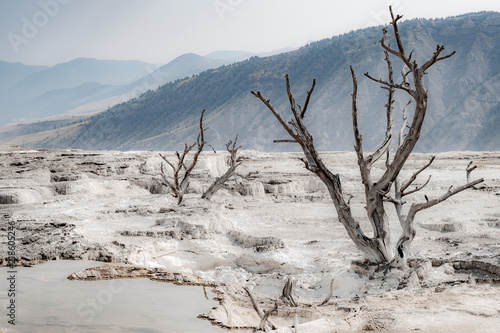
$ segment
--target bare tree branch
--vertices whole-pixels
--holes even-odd
[[[413,182],[421,172],[422,172],[431,165],[435,158],[435,156],[431,156],[431,158],[427,164],[425,165],[411,176],[410,179],[403,184],[400,191],[404,197],[404,192]]]
[[[395,17],[392,10],[392,6],[389,6],[390,13],[391,15],[392,23],[394,30],[394,32],[396,39],[399,51],[403,56],[405,54],[398,29],[397,22],[399,20],[403,17],[402,15],[398,15]]]
[[[406,57],[402,41],[399,33],[399,29],[397,23],[403,16],[398,15],[395,17],[392,11],[392,6],[389,6],[391,17],[391,24],[393,27],[395,38],[398,46],[398,50],[393,49],[388,45],[386,43],[387,35],[387,30],[385,27],[383,30],[383,37],[381,41],[381,45],[385,50],[401,59],[409,68],[412,68],[411,62],[409,57]]]
[[[441,57],[439,57],[440,53],[445,49],[444,46],[437,45],[436,47],[436,51],[434,53],[432,58],[422,65],[422,70],[424,71],[428,69],[430,67],[437,62],[448,58],[454,55],[456,52],[454,51],[451,53],[445,56]]]
[[[300,116],[299,112],[297,110],[294,97],[291,91],[290,81],[289,78],[288,74],[285,75],[286,83],[287,94],[289,98],[290,106],[292,113],[293,114],[296,121],[296,125],[300,126],[300,119],[302,119]],[[300,131],[299,129],[298,132]]]
[[[307,96],[303,107],[302,108],[299,104],[299,108],[301,112],[300,115],[301,118],[304,118],[305,113],[307,109],[307,107],[309,103],[310,97],[315,87],[315,84],[316,82],[314,78],[313,81],[311,89],[307,92]]]
[[[283,139],[279,140],[273,140],[273,143],[299,143],[296,140],[292,139]]]
[[[290,136],[296,140],[296,136],[292,129],[288,126],[284,119],[281,116],[275,109],[273,105],[270,102],[270,100],[264,98],[259,90],[258,92],[251,91],[251,93],[262,101],[269,109],[277,119],[285,130],[289,133]]]
[[[406,105],[403,110],[403,111],[402,115],[403,119],[399,133],[398,138],[398,146],[401,146],[403,142],[404,138],[404,131],[407,125],[407,109],[411,103],[411,99]]]
[[[408,214],[408,219],[411,215],[415,215],[419,211],[429,208],[435,205],[444,201],[450,197],[464,190],[474,186],[484,181],[485,179],[481,178],[458,187],[452,190],[451,186],[446,193],[439,197],[431,200],[427,199],[425,203],[416,204],[412,204],[412,205]]]
[[[370,167],[383,155],[387,153],[390,146],[392,140],[393,122],[393,113],[394,95],[395,91],[393,87],[387,88],[388,92],[388,100],[386,106],[386,128],[385,139],[381,146],[371,155],[367,156],[366,162]],[[387,64],[388,70],[389,83],[394,83],[393,76],[393,71],[391,61],[388,52],[384,50],[385,58]]]
[[[414,221],[416,214],[420,211],[436,205],[446,200],[450,197],[463,191],[469,188],[473,188],[477,184],[483,182],[483,179],[479,179],[456,188],[452,190],[452,185],[447,192],[438,198],[430,200],[427,195],[424,194],[425,202],[416,204],[412,204],[406,216],[401,216],[400,211],[403,203],[400,201],[395,203],[398,214],[403,230],[402,234],[397,243],[397,254],[390,264],[394,266],[405,267],[409,253],[409,248],[416,234],[416,231],[414,227]],[[426,186],[424,185],[420,187]]]
[[[405,85],[401,84],[397,84],[388,82],[381,79],[377,79],[373,77],[368,73],[365,73],[364,75],[373,81],[380,83],[390,88],[403,90],[407,92],[411,95],[415,92],[412,89]]]
[[[371,184],[369,168],[364,157],[362,145],[362,137],[359,131],[357,112],[357,80],[355,72],[352,66],[350,66],[351,74],[353,83],[352,104],[352,119],[354,136],[355,144],[354,148],[357,155],[357,159],[360,170],[362,181],[365,187],[365,192]]]
[[[307,170],[316,174],[323,182],[326,186],[331,197],[338,214],[339,220],[344,226],[347,232],[351,238],[357,245],[372,261],[376,262],[380,256],[384,256],[383,252],[379,248],[379,242],[367,237],[363,232],[358,222],[352,216],[349,204],[344,199],[339,174],[333,174],[324,164],[315,148],[312,136],[308,131],[299,113],[292,125],[297,132],[296,132],[287,124],[267,99],[264,98],[260,92],[251,92],[267,106],[290,135],[301,147],[304,153],[305,158],[302,160]],[[288,79],[287,82],[287,94],[292,95]],[[293,108],[294,99],[289,97],[293,114]]]
[[[402,197],[408,195],[409,195],[421,190],[422,189],[430,182],[431,176],[430,174],[427,180],[423,185],[419,186],[418,186],[414,189],[407,192],[402,192],[401,195]]]
[[[334,283],[334,279],[332,279],[330,285],[329,291],[326,297],[323,301],[319,306],[322,306],[327,304],[333,296]]]
[[[173,164],[163,155],[160,152],[159,156],[174,170],[175,170],[175,168]],[[179,160],[180,160],[180,156],[178,155],[177,155]]]

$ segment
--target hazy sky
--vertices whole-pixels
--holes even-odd
[[[424,17],[429,18],[444,17],[486,10],[500,11],[500,1],[496,0],[358,0],[337,1],[333,0],[0,0],[0,60],[30,64],[52,65],[79,57],[92,57],[100,59],[134,59],[163,64],[182,54],[190,52],[204,55],[217,50],[242,50],[254,52],[263,52],[288,47],[298,47],[310,41],[326,38],[352,30],[387,23],[389,5],[406,18]]]

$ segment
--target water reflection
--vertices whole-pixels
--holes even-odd
[[[10,325],[5,318],[0,323],[0,328],[7,328],[8,332],[69,333],[105,332],[109,333],[124,332],[158,333],[181,332],[224,332],[225,330],[211,325],[208,321],[197,319],[197,315],[208,312],[216,304],[211,298],[215,295],[207,290],[209,299],[207,301],[202,287],[194,287],[178,286],[168,283],[153,282],[148,279],[126,279],[95,281],[69,281],[66,277],[74,271],[102,265],[101,263],[80,261],[53,261],[29,268],[17,267],[16,286],[16,326]],[[9,301],[5,287],[0,296],[2,306],[5,310]],[[2,280],[7,274],[8,268],[2,267]],[[5,313],[1,317],[6,318]]]

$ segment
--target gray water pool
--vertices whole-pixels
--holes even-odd
[[[102,263],[86,261],[53,261],[27,268],[17,267],[15,277],[15,297],[9,297],[9,268],[1,267],[2,291],[0,297],[2,312],[0,328],[6,328],[8,333],[26,333],[30,332],[39,333],[76,333],[99,332],[115,333],[120,332],[161,333],[187,332],[225,332],[226,330],[213,326],[210,322],[196,318],[199,314],[206,313],[217,304],[212,299],[215,295],[207,288],[208,300],[202,287],[179,286],[168,283],[155,282],[148,279],[124,279],[93,281],[68,281],[67,276],[76,271],[102,265]],[[11,299],[15,299],[15,325],[8,324],[8,308]]]

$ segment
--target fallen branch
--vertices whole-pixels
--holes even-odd
[[[247,287],[243,287],[243,288],[246,292],[251,300],[253,306],[255,310],[261,319],[262,319],[265,315],[265,313],[261,310],[256,301],[252,293]],[[278,329],[278,326],[276,325],[268,318],[270,314],[270,311],[266,318],[267,323],[270,325],[273,330]],[[277,303],[275,305],[277,308]],[[261,320],[261,324],[262,324],[262,320]]]
[[[275,301],[275,304],[271,310],[266,311],[262,317],[259,327],[262,330],[267,331],[268,319],[271,313],[277,310],[278,308],[278,303],[279,302]],[[276,328],[272,328],[273,330]]]

